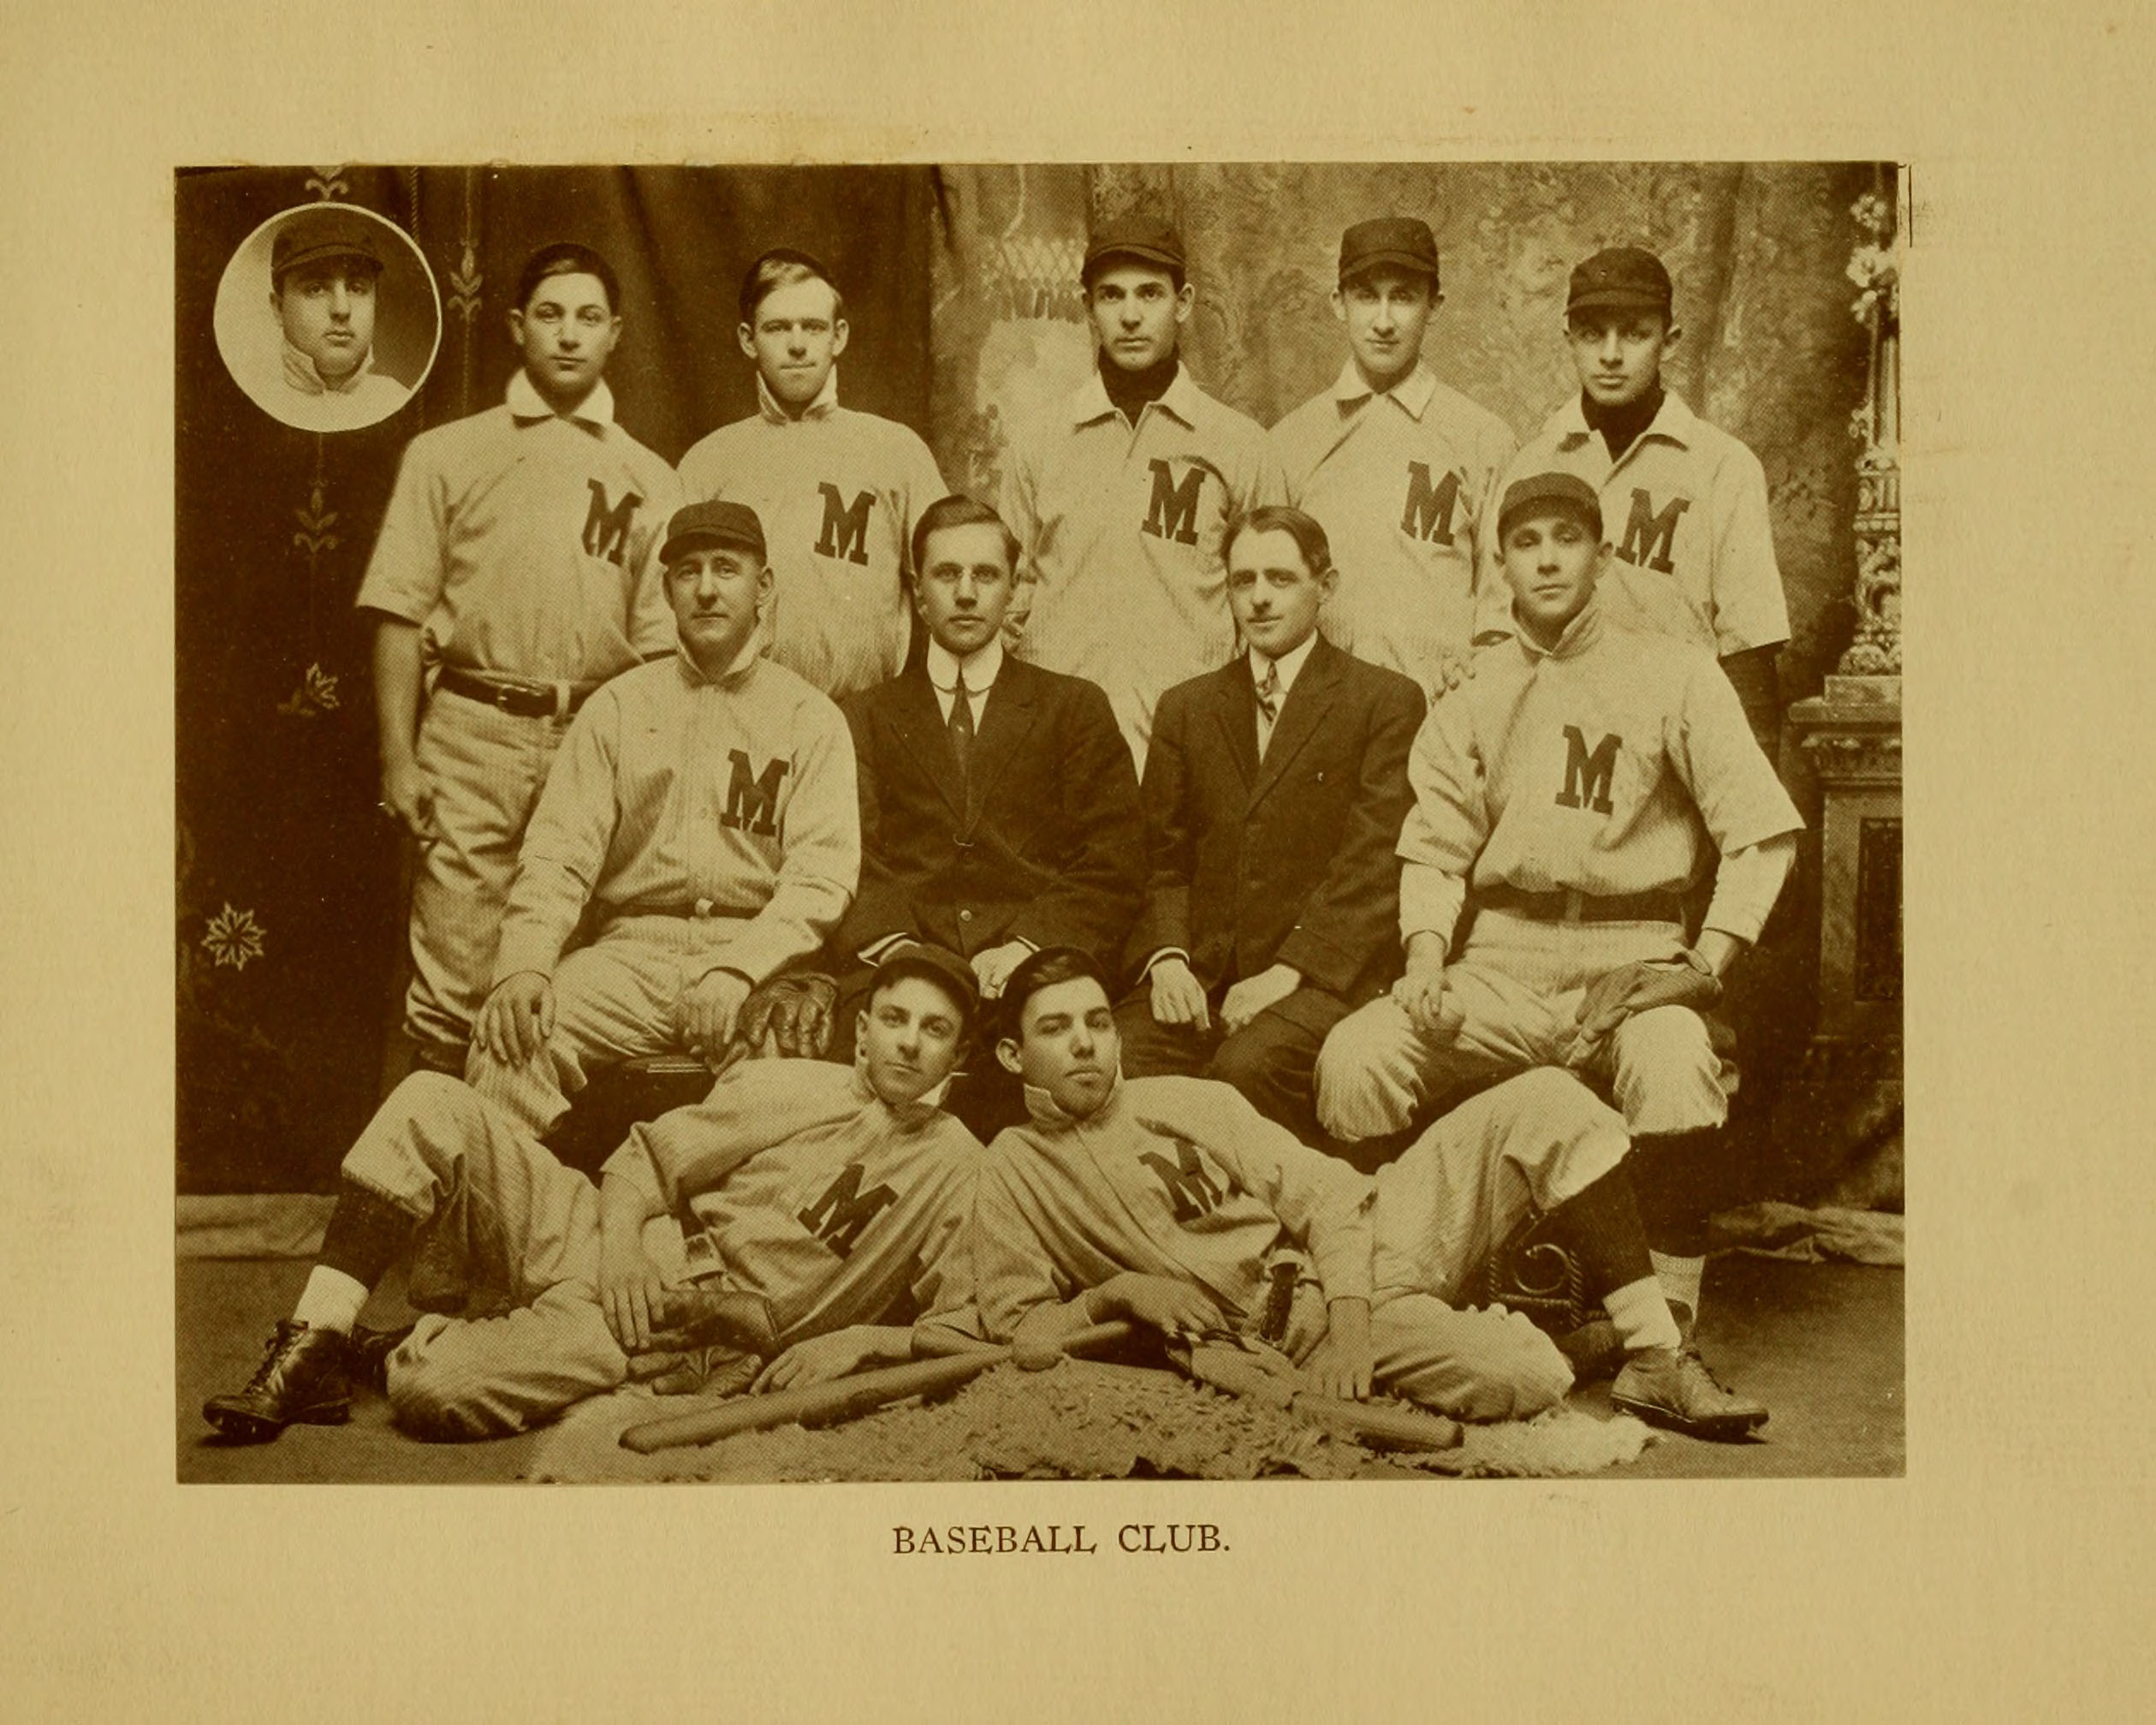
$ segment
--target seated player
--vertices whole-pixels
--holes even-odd
[[[627,1379],[633,1353],[702,1341],[778,1353],[757,1379],[758,1388],[805,1384],[911,1353],[911,1329],[883,1322],[903,1310],[972,1329],[965,1228],[972,1209],[979,1145],[934,1102],[961,1048],[977,1000],[970,969],[953,955],[917,943],[886,958],[862,1017],[852,1070],[819,1061],[762,1061],[735,1067],[702,1103],[637,1127],[606,1165],[597,1191],[466,1086],[438,1073],[414,1073],[391,1094],[344,1160],[340,1197],[294,1318],[278,1325],[264,1363],[245,1389],[207,1401],[204,1417],[232,1440],[267,1442],[290,1423],[339,1423],[347,1417],[357,1379],[379,1369],[397,1421],[422,1437],[463,1439],[516,1431]],[[408,1334],[353,1332],[371,1288],[416,1240],[425,1264],[462,1274],[475,1311],[490,1294],[508,1309],[496,1316],[423,1316]]]
[[[1349,1140],[1399,1132],[1462,1090],[1535,1065],[1566,1065],[1611,1088],[1640,1154],[1635,1174],[1664,1287],[1687,1330],[1696,1315],[1706,1214],[1736,1194],[1725,1139],[1729,1078],[1701,1012],[1719,999],[1721,975],[1756,937],[1788,873],[1802,821],[1750,733],[1735,693],[1706,648],[1611,626],[1596,597],[1611,556],[1595,490],[1575,474],[1547,472],[1512,483],[1500,504],[1499,531],[1517,634],[1479,655],[1475,676],[1433,706],[1410,761],[1417,801],[1399,839],[1405,973],[1392,990],[1337,1026],[1318,1061],[1318,1111],[1327,1129]],[[1688,945],[1681,900],[1690,885],[1712,873],[1716,884],[1696,942]],[[1456,959],[1464,907],[1472,911]]]
[[[1262,1113],[1310,1144],[1319,1141],[1310,1078],[1320,1046],[1335,1022],[1381,992],[1397,972],[1398,835],[1411,800],[1405,763],[1425,703],[1412,680],[1343,653],[1316,632],[1320,610],[1337,581],[1323,528],[1298,509],[1270,505],[1233,523],[1225,544],[1229,601],[1246,649],[1222,668],[1168,689],[1159,704],[1143,788],[1151,852],[1145,907],[1129,944],[1140,985],[1117,1012],[1125,1069],[1132,1077],[1198,1073],[1233,1084]]]
[[[985,996],[994,997],[1017,962],[1044,945],[1078,945],[1105,965],[1115,963],[1141,899],[1144,828],[1131,761],[1105,695],[1093,684],[1029,664],[1005,653],[1001,630],[1013,592],[1016,543],[992,508],[959,496],[930,504],[913,529],[913,602],[930,638],[924,659],[844,705],[856,747],[863,849],[860,889],[834,937],[833,968],[842,977],[832,1056],[849,1059],[846,1027],[882,952],[908,937],[932,941],[968,956]],[[1015,1084],[990,1060],[955,1081],[947,1105],[983,1137],[1024,1115]]]
[[[718,1067],[752,990],[818,950],[849,902],[858,873],[858,812],[852,749],[841,714],[826,697],[761,653],[760,612],[772,589],[761,524],[741,503],[707,501],[676,512],[660,554],[680,639],[676,654],[619,675],[588,699],[564,739],[526,830],[502,927],[494,978],[466,1069],[467,1081],[535,1135],[547,1135],[596,1068],[686,1047]],[[567,951],[581,925],[593,931],[589,943]]]

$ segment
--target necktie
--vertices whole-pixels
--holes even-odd
[[[1278,716],[1280,699],[1277,661],[1268,659],[1265,677],[1256,686],[1258,715],[1258,753],[1262,758],[1268,744],[1271,733]]]
[[[947,728],[951,747],[958,766],[961,792],[970,806],[970,777],[971,757],[975,735],[968,694],[961,666],[959,670]]]

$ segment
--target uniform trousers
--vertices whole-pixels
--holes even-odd
[[[464,1085],[442,1074],[421,1071],[407,1077],[376,1114],[343,1161],[344,1176],[411,1216],[420,1227],[412,1282],[415,1302],[496,1314],[457,1318],[431,1310],[387,1359],[387,1392],[397,1422],[424,1437],[464,1439],[519,1431],[583,1398],[616,1389],[627,1377],[627,1359],[608,1328],[597,1297],[601,1229],[597,1190]],[[662,1216],[646,1224],[644,1249],[669,1282],[680,1278],[685,1258],[680,1225]]]
[[[414,760],[433,788],[436,840],[418,846],[408,926],[413,968],[405,1008],[407,1032],[421,1042],[461,1044],[467,1041],[490,988],[501,923],[526,827],[566,730],[564,719],[514,716],[460,695],[439,691],[427,701],[414,746]]]
[[[1630,961],[1671,961],[1686,947],[1682,927],[1662,922],[1552,923],[1494,909],[1478,913],[1462,955],[1445,967],[1446,994],[1464,1020],[1449,1042],[1423,1033],[1390,996],[1376,999],[1342,1020],[1327,1038],[1316,1065],[1317,1117],[1327,1130],[1350,1143],[1401,1131],[1464,1090],[1529,1068],[1564,1064],[1577,1028],[1577,1014],[1588,987],[1607,973]],[[1582,1074],[1607,1086],[1634,1135],[1674,1133],[1719,1127],[1725,1121],[1736,1072],[1714,1051],[1705,1020],[1688,1008],[1670,1005],[1636,1014],[1623,1020]]]

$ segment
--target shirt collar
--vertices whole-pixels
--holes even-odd
[[[867,1077],[865,1048],[857,1045],[852,1076],[852,1092],[864,1105],[875,1104],[884,1108],[905,1128],[917,1131],[930,1122],[940,1109],[956,1075],[947,1076],[912,1102],[901,1104],[888,1103],[876,1093]]]
[[[1118,1104],[1123,1080],[1119,1066],[1109,1090],[1099,1108],[1082,1121],[1066,1112],[1048,1091],[1028,1084],[1022,1086],[1025,1102],[1030,1115],[1037,1126],[1050,1130],[1068,1129],[1079,1125],[1102,1121]]]
[[[359,363],[345,378],[334,382],[322,377],[312,358],[286,338],[282,337],[282,366],[287,382],[304,393],[315,396],[333,394],[347,395],[356,392],[373,366],[374,358],[371,347]]]
[[[1437,378],[1426,362],[1419,359],[1408,376],[1383,394],[1418,421],[1422,419],[1436,389]],[[1372,397],[1374,392],[1351,357],[1345,364],[1333,391],[1337,404],[1345,411]]]
[[[674,657],[692,686],[728,685],[733,683],[751,668],[763,654],[766,643],[764,622],[761,618],[730,664],[715,678],[705,675],[685,645],[677,639]]]
[[[1315,630],[1299,646],[1270,663],[1277,665],[1280,699],[1283,703],[1314,647],[1318,636]],[[1252,646],[1246,654],[1254,685],[1262,681],[1267,657]]]
[[[1000,636],[992,639],[964,660],[968,694],[977,698],[993,687],[1003,662],[1004,651]],[[941,693],[954,693],[960,660],[931,636],[927,647],[926,669],[932,685]]]
[[[1179,361],[1175,378],[1155,405],[1167,410],[1187,428],[1194,428],[1202,394],[1187,368]],[[1075,392],[1071,401],[1073,425],[1084,426],[1117,413],[1097,367]]]
[[[1544,649],[1515,620],[1514,638],[1529,661],[1575,657],[1598,639],[1602,628],[1604,611],[1599,591],[1566,627],[1553,648]]]
[[[830,417],[838,405],[838,370],[834,362],[817,395],[799,417],[805,421],[820,420]],[[755,377],[760,415],[768,424],[785,425],[793,419],[773,395],[758,371]]]
[[[614,422],[615,406],[609,386],[603,378],[586,397],[567,414],[556,415],[530,380],[526,372],[520,368],[512,378],[507,390],[507,403],[514,417],[522,423],[561,417],[598,434]]]
[[[1688,449],[1696,437],[1697,417],[1677,393],[1666,388],[1663,401],[1654,418],[1637,440],[1641,443],[1649,437],[1659,437]],[[1574,448],[1595,435],[1586,422],[1580,395],[1576,391],[1558,412],[1560,447]]]

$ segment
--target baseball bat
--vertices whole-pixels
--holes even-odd
[[[966,1347],[963,1352],[869,1371],[819,1384],[734,1399],[633,1425],[621,1433],[621,1445],[642,1454],[668,1448],[709,1443],[739,1433],[788,1424],[812,1425],[841,1423],[899,1400],[954,1389],[978,1374],[1013,1356],[1011,1347]],[[1121,1339],[1130,1333],[1129,1324],[1118,1321],[1091,1326],[1060,1339],[1061,1351],[1074,1353]]]

